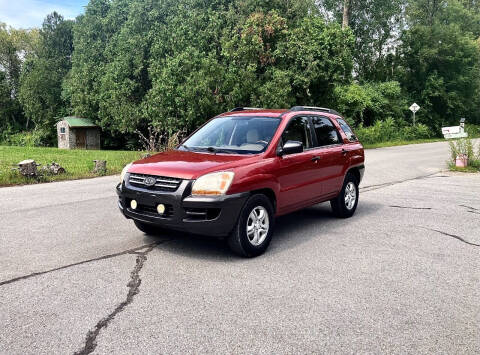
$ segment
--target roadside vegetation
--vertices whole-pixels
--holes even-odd
[[[107,159],[107,173],[118,173],[122,166],[140,155],[139,150],[157,151],[168,148],[213,116],[239,106],[286,108],[296,105],[333,107],[344,115],[367,148],[442,140],[440,127],[457,125],[462,116],[472,125],[470,137],[479,136],[480,114],[480,9],[476,0],[371,0],[290,0],[166,0],[161,2],[138,0],[90,0],[82,15],[70,20],[55,12],[48,15],[39,29],[16,29],[0,23],[0,146],[13,146],[0,148],[0,184],[29,182],[11,172],[13,165],[24,159],[34,159],[40,164],[56,162],[66,166],[67,174],[42,178],[47,181],[92,176],[91,167],[93,159]],[[56,147],[55,123],[67,114],[89,118],[102,128],[102,147],[108,151],[64,151],[46,147]],[[409,107],[414,101],[421,106],[414,125]]]
[[[93,160],[107,160],[107,168],[106,175],[119,174],[124,166],[129,163],[140,158],[144,153],[138,151],[88,150],[66,150],[54,148],[42,147],[26,147],[0,146],[0,186],[14,185],[66,180],[96,177],[100,175],[93,172],[94,165]],[[24,177],[15,170],[11,170],[16,167],[18,163],[27,157],[34,160],[39,164],[44,165],[54,162],[59,164],[67,171],[64,174],[56,175],[43,174],[37,178]]]
[[[376,121],[372,126],[366,127],[361,126],[356,128],[355,132],[366,149],[367,148],[377,148],[411,144],[428,143],[441,141],[445,141],[444,137],[439,137],[427,126],[423,124],[418,124],[414,126],[405,124],[401,125],[397,124],[395,120],[390,118],[384,121]],[[465,129],[468,134],[469,138],[480,138],[480,125],[468,124]]]
[[[147,136],[150,125],[161,131],[164,145],[173,133],[181,131],[187,134],[211,117],[237,106],[288,108],[295,105],[310,105],[332,107],[343,113],[367,145],[391,141],[396,142],[440,138],[440,127],[458,124],[460,117],[466,117],[468,123],[480,124],[480,8],[476,0],[368,0],[294,0],[286,2],[282,0],[169,0],[158,2],[139,0],[91,0],[86,7],[85,13],[72,20],[67,20],[57,13],[48,14],[41,28],[28,30],[16,29],[0,24],[0,142],[20,145],[25,138],[37,146],[56,146],[55,122],[65,115],[85,116],[102,127],[104,148],[134,150],[142,149],[137,131]],[[417,115],[418,126],[412,127],[412,116],[408,108],[415,101],[421,108]],[[16,137],[16,133],[24,131],[32,132]]]
[[[465,139],[461,139],[449,142],[451,155],[450,160],[448,161],[449,169],[452,171],[469,172],[480,172],[480,143],[476,145],[472,139],[468,138],[463,138]],[[459,167],[456,163],[458,159],[464,160],[467,163],[465,167]]]

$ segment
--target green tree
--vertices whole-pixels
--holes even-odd
[[[402,52],[405,65],[405,73],[403,79],[403,86],[410,95],[422,108],[419,117],[420,121],[432,127],[457,123],[460,117],[466,117],[478,121],[478,109],[480,90],[480,53],[479,48],[475,40],[461,31],[457,25],[440,25],[436,24],[432,26],[422,26],[418,25],[412,28],[405,34]]]
[[[24,126],[25,122],[21,107],[18,101],[18,96],[20,77],[23,63],[22,58],[35,50],[38,37],[38,31],[34,30],[16,30],[11,28],[7,28],[5,24],[0,23],[0,119],[0,134],[5,134],[11,131],[15,131],[20,129]]]
[[[397,123],[403,119],[407,107],[407,102],[403,94],[399,83],[395,81],[390,82],[374,83],[366,83],[362,85],[355,83],[344,85],[335,86],[335,95],[337,107],[355,125],[370,126],[377,120],[381,121],[389,118],[396,119]]]
[[[72,36],[73,21],[67,20],[55,12],[45,18],[40,34],[38,50],[27,57],[22,72],[20,80],[19,98],[27,119],[31,119],[37,129],[44,129],[47,137],[53,138],[54,131],[53,127],[57,119],[68,111],[68,104],[62,98],[62,84],[71,66],[71,55],[73,51]]]
[[[419,114],[419,119],[430,126],[435,127],[457,123],[460,117],[467,117],[470,122],[480,122],[480,113],[478,108],[480,103],[480,53],[478,43],[479,27],[478,8],[475,12],[467,7],[471,2],[467,1],[447,0],[430,1],[426,0],[411,0],[407,9],[409,29],[403,34],[401,52],[403,64],[401,79],[404,89],[422,108]]]
[[[391,80],[393,77],[391,68],[394,63],[394,57],[398,42],[398,38],[404,26],[404,10],[407,0],[346,0],[322,0],[318,3],[328,15],[333,17],[338,23],[344,23],[344,27],[348,26],[352,31],[355,37],[355,47],[353,53],[355,65],[355,73],[358,80],[363,81],[380,81]]]

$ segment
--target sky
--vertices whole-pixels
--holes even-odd
[[[84,11],[84,6],[88,5],[88,0],[0,0],[0,22],[4,22],[9,26],[16,28],[27,28],[40,27],[46,15],[54,11],[56,11],[62,15],[67,19],[73,19]]]

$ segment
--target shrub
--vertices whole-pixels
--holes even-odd
[[[52,144],[50,136],[45,130],[37,129],[39,130],[28,131],[11,134],[5,136],[0,144],[2,145],[15,146],[32,147],[47,146]]]
[[[480,146],[479,149],[479,155],[475,154],[474,149],[474,144],[472,140],[467,138],[455,140],[450,140],[449,142],[451,157],[451,162],[455,165],[456,158],[461,155],[467,156],[468,161],[468,165],[470,166],[480,159]]]
[[[432,131],[425,125],[421,124],[417,124],[416,126],[408,126],[402,121],[399,123],[395,122],[392,118],[388,118],[383,121],[376,121],[372,126],[368,127],[359,126],[356,130],[357,135],[362,143],[367,144],[372,144],[385,142],[404,141],[408,141],[420,139],[427,139],[432,137],[433,135]]]
[[[339,111],[351,118],[356,125],[364,125],[369,126],[377,120],[386,120],[390,117],[403,117],[408,106],[404,96],[403,97],[399,83],[394,81],[379,83],[368,83],[362,84],[354,83],[346,85],[339,85],[335,87],[334,92],[335,104]]]

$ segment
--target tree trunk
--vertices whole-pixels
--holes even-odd
[[[342,29],[346,29],[349,26],[350,14],[352,2],[352,0],[344,0],[343,12],[343,16]]]

